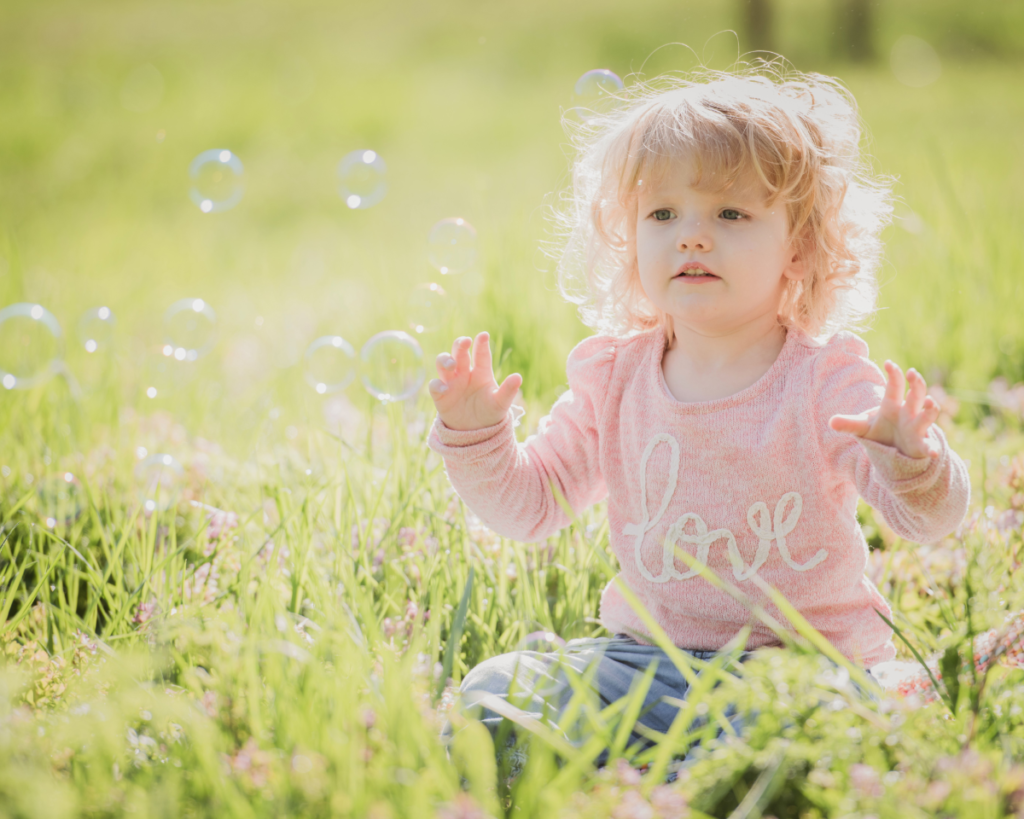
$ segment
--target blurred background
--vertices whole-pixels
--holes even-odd
[[[73,2],[5,1],[0,8],[0,303],[41,305],[47,315],[0,317],[0,367],[20,380],[0,400],[33,411],[67,403],[86,407],[84,427],[165,408],[187,429],[227,445],[270,413],[283,424],[330,424],[375,402],[345,368],[369,338],[382,331],[404,331],[420,345],[427,378],[433,357],[457,335],[489,330],[501,348],[501,370],[523,372],[525,400],[542,408],[563,388],[565,355],[588,331],[556,291],[547,215],[567,182],[570,156],[560,118],[574,106],[574,85],[587,70],[607,68],[626,83],[704,64],[725,69],[741,55],[760,48],[783,54],[796,68],[840,76],[859,101],[876,170],[898,178],[896,219],[887,230],[880,311],[868,335],[873,357],[917,367],[961,402],[961,414],[983,416],[993,380],[1007,389],[1024,378],[1024,239],[1024,1],[731,0],[720,2],[398,2]],[[476,230],[454,236],[466,263],[444,273],[429,240],[434,224],[457,216]],[[322,336],[344,339],[319,350],[332,377],[310,374],[309,345]],[[58,428],[89,436],[70,416],[64,425],[5,431],[9,443]],[[32,381],[39,368],[56,377]]]

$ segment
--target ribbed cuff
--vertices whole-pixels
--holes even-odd
[[[905,455],[895,447],[860,438],[860,444],[864,447],[881,483],[895,494],[903,494],[927,489],[932,485],[949,469],[949,448],[941,429],[934,424],[929,431],[929,436],[932,442],[938,445],[940,454],[938,458],[911,458]]]
[[[497,424],[474,430],[455,430],[448,428],[438,416],[433,423],[427,442],[429,447],[443,457],[459,457],[468,454],[466,450],[476,447],[489,452],[501,443],[506,436],[510,435],[514,438],[512,431],[517,425],[524,412],[519,406],[513,406],[503,420]]]

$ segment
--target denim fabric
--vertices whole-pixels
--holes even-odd
[[[516,742],[517,727],[502,716],[479,702],[482,695],[492,695],[519,709],[522,715],[532,718],[557,731],[573,744],[579,746],[587,739],[589,726],[585,719],[578,719],[571,725],[558,725],[576,691],[567,677],[567,669],[584,678],[592,674],[588,705],[599,710],[625,696],[652,663],[658,663],[637,722],[661,734],[668,731],[678,712],[678,707],[665,699],[685,700],[689,690],[688,682],[661,648],[641,644],[623,634],[612,638],[573,639],[559,652],[516,651],[491,658],[472,669],[461,685],[457,706],[464,715],[478,719],[487,727],[500,750],[498,755],[514,756],[511,767],[514,776],[525,760]],[[679,649],[696,660],[708,662],[719,652]],[[742,728],[742,720],[726,712],[737,732]],[[634,731],[628,743],[648,742]],[[736,657],[741,663],[753,655],[744,651]],[[867,699],[878,699],[873,691],[860,691]],[[445,727],[444,737],[451,737],[450,725]],[[607,756],[603,753],[596,761],[599,766]]]
[[[685,700],[689,687],[687,681],[662,649],[641,644],[624,634],[610,638],[580,639],[571,641],[559,652],[518,651],[493,657],[473,668],[464,680],[460,689],[458,706],[463,713],[482,722],[496,740],[516,731],[500,714],[478,703],[482,695],[493,695],[507,702],[528,716],[563,734],[573,744],[580,745],[587,739],[588,725],[584,719],[560,728],[558,724],[575,691],[567,676],[566,668],[583,678],[593,673],[588,705],[600,709],[624,697],[652,663],[658,663],[637,722],[661,734],[668,731],[678,712],[678,707],[664,699]],[[681,649],[684,653],[700,661],[711,661],[718,652]],[[634,731],[629,742],[646,741]],[[739,659],[750,656],[744,652]]]

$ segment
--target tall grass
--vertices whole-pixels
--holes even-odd
[[[1014,9],[906,4],[879,14],[880,50],[910,29],[933,40],[946,60],[942,81],[923,91],[899,86],[883,65],[856,69],[831,62],[828,8],[804,0],[780,3],[780,46],[803,69],[839,70],[859,98],[879,168],[902,179],[880,311],[869,337],[874,354],[918,367],[962,402],[949,439],[970,460],[979,510],[960,536],[926,548],[899,542],[865,509],[874,580],[893,602],[903,658],[939,656],[939,700],[865,698],[844,668],[821,656],[820,636],[787,622],[790,646],[742,665],[699,667],[698,686],[667,735],[629,745],[643,691],[601,710],[581,694],[572,709],[590,724],[594,739],[573,747],[551,726],[533,726],[525,772],[511,783],[485,730],[452,711],[453,689],[472,666],[543,631],[568,639],[603,634],[595,620],[600,593],[615,571],[602,506],[543,544],[518,544],[494,536],[461,505],[423,441],[432,416],[426,398],[382,408],[354,386],[340,395],[317,396],[302,379],[301,352],[321,333],[339,333],[357,346],[380,329],[406,327],[408,289],[438,276],[425,263],[426,232],[436,220],[459,213],[478,227],[481,262],[474,272],[442,278],[450,302],[421,340],[427,362],[455,336],[487,328],[499,345],[500,372],[524,372],[525,435],[563,385],[565,354],[587,331],[555,294],[551,262],[537,251],[566,169],[558,118],[578,74],[597,65],[649,74],[684,66],[693,54],[664,41],[683,40],[709,59],[729,61],[733,6],[654,3],[630,11],[603,1],[581,6],[528,3],[512,16],[506,7],[388,3],[362,9],[320,4],[8,3],[0,12],[0,303],[39,301],[58,315],[68,337],[64,372],[33,390],[0,393],[0,817],[47,816],[664,816],[1012,816],[1022,809],[1020,669],[974,667],[972,641],[1024,607],[1018,578],[1024,513],[1019,410],[988,388],[992,378],[1022,379],[1018,275],[1022,169],[1015,135],[1024,116],[1014,66],[976,60],[979,47],[1019,59]],[[247,195],[233,212],[202,215],[187,198],[186,165],[202,149],[229,147],[247,164]],[[205,359],[176,367],[160,355],[162,310],[183,297],[203,297],[218,310],[219,345]],[[389,162],[389,196],[373,210],[349,212],[335,193],[334,166],[346,151],[372,147]],[[73,333],[79,313],[101,303],[115,310],[119,332],[111,349],[87,355]],[[163,99],[149,112],[126,111],[119,98],[130,69],[151,62],[164,77]],[[158,453],[178,460],[183,472],[157,496],[146,487],[145,459]],[[663,781],[689,750],[695,761],[672,786]],[[458,729],[449,748],[438,737],[446,718]],[[605,747],[614,753],[602,771],[592,764]]]

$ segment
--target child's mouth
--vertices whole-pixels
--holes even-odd
[[[675,277],[677,280],[681,280],[690,283],[697,283],[708,282],[718,280],[719,277],[715,275],[701,266],[689,266],[681,270]]]

